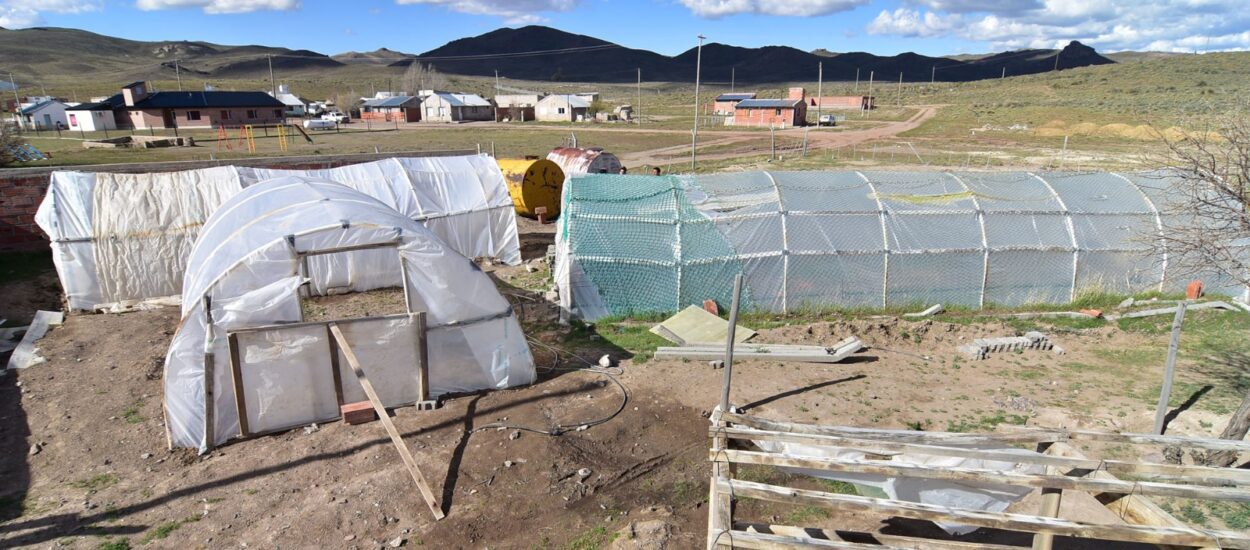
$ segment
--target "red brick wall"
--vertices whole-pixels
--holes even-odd
[[[806,114],[805,104],[799,103],[797,108],[755,108],[751,109],[741,108],[736,109],[734,113],[734,126],[755,126],[766,127],[770,126],[783,127],[793,127],[805,124]]]
[[[467,155],[474,151],[433,151],[423,152],[285,157],[262,158],[230,161],[195,161],[30,168],[0,169],[0,251],[33,250],[48,247],[48,236],[34,224],[34,215],[47,190],[51,172],[55,170],[72,170],[131,173],[164,172],[186,170],[233,164],[257,167],[288,169],[323,169],[393,157]]]

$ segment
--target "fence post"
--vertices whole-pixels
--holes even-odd
[[[1177,311],[1174,317],[1165,368],[1163,383],[1157,406],[1153,433],[1157,435],[1163,435],[1165,419],[1171,392],[1175,365],[1184,318],[1188,302],[1183,300],[1178,303]]]
[[[775,130],[774,126],[770,123],[770,161],[775,161],[776,157],[776,147]]]

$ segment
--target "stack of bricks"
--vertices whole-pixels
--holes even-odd
[[[1035,331],[1029,331],[1024,336],[1016,337],[984,338],[976,339],[972,344],[959,346],[958,351],[973,359],[986,359],[990,353],[1021,351],[1027,349],[1035,349],[1048,350],[1052,349],[1053,345],[1045,334]]]

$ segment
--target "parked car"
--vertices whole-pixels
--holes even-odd
[[[332,112],[321,115],[321,120],[326,120],[341,124],[346,124],[350,122],[350,117],[340,112]]]
[[[830,114],[824,114],[819,117],[818,122],[818,126],[836,126],[837,116]]]
[[[314,119],[310,119],[303,122],[303,126],[305,129],[316,130],[331,130],[337,128],[337,124],[334,120]]]

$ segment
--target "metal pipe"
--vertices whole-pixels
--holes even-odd
[[[720,407],[722,413],[729,411],[729,398],[732,379],[733,359],[736,324],[740,305],[740,295],[744,276],[740,273],[735,276],[734,285],[724,357],[724,373]]]

